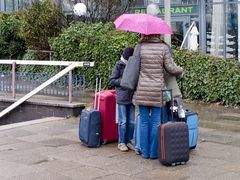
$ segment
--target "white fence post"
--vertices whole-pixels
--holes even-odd
[[[14,60],[12,63],[12,95],[15,100],[16,97],[16,63]]]
[[[69,73],[69,80],[68,84],[69,88],[69,103],[72,103],[72,92],[73,88],[72,81],[72,70],[70,70]]]

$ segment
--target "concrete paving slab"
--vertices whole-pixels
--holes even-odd
[[[1,138],[0,139],[0,145],[4,145],[8,144],[21,142],[21,141],[15,138],[6,136]]]
[[[23,175],[34,172],[37,172],[37,169],[34,169],[33,167],[17,163],[13,162],[11,162],[0,160],[0,172],[1,176],[5,178],[7,177],[11,177]]]
[[[37,172],[35,173],[29,173],[24,175],[20,175],[8,178],[4,178],[3,180],[75,180],[71,178],[60,174],[55,172]]]
[[[135,163],[137,162],[129,161],[127,163],[125,162],[120,162],[114,165],[115,166],[111,165],[110,165],[105,166],[101,167],[115,173],[122,174],[129,176],[130,176],[140,173],[144,171],[146,172],[147,171],[152,170],[151,167],[144,164],[137,164]],[[137,166],[137,168],[136,169],[136,164]]]
[[[27,142],[18,142],[16,143],[8,144],[0,145],[0,153],[3,153],[5,151],[16,151],[20,150],[29,149],[33,148],[40,147],[40,145]]]
[[[105,166],[115,166],[115,165],[120,163],[120,162],[125,160],[120,160],[116,158],[112,158],[100,156],[89,156],[91,157],[87,157],[77,161],[79,162],[77,163],[83,164],[81,165],[92,167],[101,168]]]
[[[38,154],[33,151],[31,152],[17,152],[19,153],[8,155],[10,156],[5,156],[4,159],[6,161],[13,162],[23,165],[32,165],[40,163],[38,162],[47,161],[48,159],[48,157],[43,155]]]
[[[18,136],[16,139],[23,141],[29,142],[36,143],[46,140],[52,139],[53,138],[49,135],[39,134],[33,134],[33,135],[21,137],[19,138]]]
[[[76,144],[78,142],[74,141],[73,141],[65,139],[57,138],[54,138],[46,140],[42,141],[40,141],[38,142],[44,145],[44,146],[57,147],[68,145],[72,144]]]
[[[184,179],[188,178],[187,177],[186,175],[168,171],[165,171],[161,169],[154,169],[156,170],[142,172],[132,177],[136,178],[134,179],[145,180],[157,180],[162,179],[167,180]]]
[[[90,155],[89,155],[84,152],[78,151],[79,152],[75,151],[68,151],[60,153],[59,153],[48,155],[48,157],[60,160],[70,161],[74,162],[78,162],[84,158],[90,157]]]
[[[3,132],[6,136],[11,137],[22,137],[32,135],[35,133],[22,129],[18,128],[16,129],[11,129],[7,131],[3,131],[2,134]]]
[[[16,123],[5,125],[0,126],[0,130],[5,130],[12,129],[25,126],[36,124],[49,122],[52,121],[56,121],[64,119],[60,117],[49,117],[47,118],[43,118],[41,119],[28,121]]]
[[[132,178],[132,177],[120,174],[109,174],[111,175],[107,175],[99,178],[96,178],[96,180],[134,180],[137,178]]]
[[[81,167],[83,166],[82,164],[70,161],[59,160],[55,159],[50,159],[36,163],[34,164],[36,165],[33,165],[34,168],[39,169],[46,170],[50,172],[53,172],[58,173],[64,170],[69,170]]]
[[[221,174],[216,176],[212,178],[209,179],[211,180],[234,180],[239,179],[239,174],[234,172],[228,172],[230,173]]]
[[[62,171],[59,173],[65,176],[67,176],[74,179],[88,180],[93,179],[99,178],[104,176],[112,174],[112,172],[110,172],[107,170],[105,170],[97,168],[86,166],[82,166],[84,167],[81,167],[66,171]]]
[[[68,140],[75,141],[76,143],[80,143],[79,142],[78,132],[72,133],[73,132],[68,132],[66,133],[62,133],[58,135],[55,135],[54,137]]]

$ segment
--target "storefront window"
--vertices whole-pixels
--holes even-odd
[[[5,11],[13,11],[14,9],[14,0],[5,0]]]
[[[227,58],[235,58],[235,59],[239,58],[240,51],[238,47],[240,47],[240,43],[239,39],[238,34],[240,34],[240,21],[238,15],[240,12],[240,4],[237,3],[236,0],[207,0],[207,2],[212,2],[207,4],[206,9],[206,52],[212,55]]]
[[[237,14],[238,5],[235,3],[230,3],[232,4],[227,4],[226,13],[226,58],[237,58],[238,52],[238,32],[238,12]]]
[[[206,22],[207,26],[205,27],[207,28],[206,30],[207,36],[206,34],[207,40],[207,53],[211,54],[211,55],[224,57],[225,52],[224,45],[224,28],[224,8],[223,4],[209,4],[207,7],[207,11]],[[218,2],[222,0],[214,0],[214,2]]]

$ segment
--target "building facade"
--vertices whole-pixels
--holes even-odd
[[[240,0],[171,0],[171,25],[175,34],[172,36],[173,42],[177,45],[181,45],[182,42],[191,24],[195,22],[199,32],[198,40],[200,50],[204,53],[226,58],[234,58],[240,61],[240,16],[238,16],[240,12]],[[134,13],[146,13],[147,6],[152,3],[156,3],[159,7],[159,12],[157,15],[164,18],[164,0],[135,0],[134,3],[129,10],[129,12]],[[37,0],[0,0],[0,11],[14,11],[23,8],[32,2]],[[71,11],[74,4],[82,1],[78,0],[54,0],[59,3],[65,12]]]
[[[182,41],[187,32],[189,27],[193,21],[195,22],[199,31],[199,47],[203,53],[209,54],[220,57],[228,58],[232,58],[236,59],[240,61],[240,16],[238,16],[240,12],[240,0],[171,0],[171,25],[175,34],[172,36],[175,36],[175,43],[181,44]],[[132,6],[131,13],[146,13],[146,9],[149,4],[154,3],[159,6],[159,11],[158,16],[164,18],[164,0],[136,0],[135,4]]]

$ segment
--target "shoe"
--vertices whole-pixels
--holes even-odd
[[[135,151],[135,148],[133,144],[131,143],[127,143],[127,146],[129,150]]]
[[[136,156],[137,155],[141,155],[141,151],[139,149],[135,149]]]
[[[127,152],[128,151],[128,147],[125,145],[127,144],[121,143],[119,144],[118,145],[118,149],[123,152]]]

